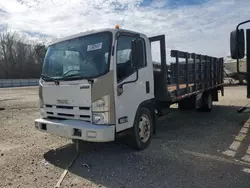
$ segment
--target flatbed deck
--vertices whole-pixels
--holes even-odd
[[[160,62],[156,62],[154,65],[154,87],[155,99],[158,101],[163,101],[169,103],[173,103],[177,102],[182,99],[188,97],[192,95],[197,95],[197,93],[212,90],[216,92],[221,89],[222,96],[224,92],[223,81],[223,75],[224,77],[223,67],[224,61],[222,57],[220,58],[204,55],[192,53],[185,52],[176,50],[171,50],[170,56],[175,60],[169,64],[167,64],[166,59],[166,54],[165,35],[162,35],[149,38],[150,42],[160,42]]]

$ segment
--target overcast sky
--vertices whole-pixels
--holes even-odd
[[[221,57],[229,55],[229,36],[231,32],[239,22],[250,19],[250,0],[0,0],[0,30],[6,23],[10,29],[23,32],[32,38],[49,37],[49,38],[66,36],[91,29],[110,27],[114,28],[116,24],[120,24],[122,28],[136,30],[151,36],[161,34],[165,34],[166,38],[168,54],[170,49],[176,49]]]

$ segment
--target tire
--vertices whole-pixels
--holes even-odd
[[[147,148],[150,145],[152,137],[153,131],[153,121],[152,112],[146,107],[141,107],[137,112],[134,122],[134,124],[128,139],[129,139],[129,143],[131,147],[137,150],[143,150]],[[144,133],[143,131],[144,129]]]
[[[202,97],[202,104],[199,110],[199,111],[206,112],[211,112],[211,111],[213,107],[213,102],[211,92],[207,93],[204,93]]]

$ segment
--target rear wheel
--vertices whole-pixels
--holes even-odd
[[[133,128],[132,127],[131,133],[129,138],[131,147],[138,150],[143,150],[147,148],[150,144],[153,131],[153,122],[152,113],[148,108],[144,107],[143,107],[139,109],[136,115]]]
[[[211,111],[213,106],[213,102],[211,92],[207,93],[204,93],[202,97],[202,102],[201,106],[199,110],[205,112],[209,112]]]

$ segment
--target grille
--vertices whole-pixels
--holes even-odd
[[[83,120],[87,122],[91,122],[91,109],[90,107],[82,106],[62,106],[52,105],[46,104],[48,105],[44,105],[44,110],[48,118],[53,119],[65,119],[63,120],[70,119],[76,119]]]

